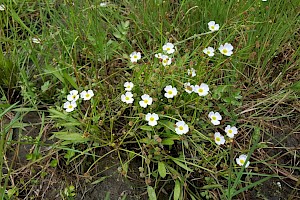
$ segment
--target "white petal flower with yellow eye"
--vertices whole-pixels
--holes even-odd
[[[135,85],[131,82],[125,82],[124,85],[125,90],[127,91],[131,91],[134,86]]]
[[[218,113],[220,112],[213,112],[211,111],[208,116],[211,120],[211,122],[215,125],[219,125],[221,120],[222,120],[222,116]]]
[[[77,108],[77,105],[75,101],[69,102],[70,101],[66,102],[65,102],[63,106],[66,110],[66,112],[72,112],[75,108],[76,106]]]
[[[187,72],[189,76],[194,77],[196,76],[196,70],[193,68],[189,69],[188,68]]]
[[[91,90],[87,90],[89,91],[83,91],[80,93],[80,97],[84,100],[90,100],[94,95],[93,91]]]
[[[171,64],[172,59],[167,56],[168,55],[163,55],[159,58],[163,60],[162,61],[163,66],[166,66]]]
[[[218,31],[219,29],[219,24],[216,24],[215,21],[210,21],[208,24],[208,26],[211,32],[212,31]]]
[[[172,98],[177,95],[177,89],[176,88],[171,86],[172,85],[169,85],[164,88],[164,89],[166,93],[163,95],[167,98]]]
[[[163,50],[167,52],[169,54],[171,54],[175,52],[174,45],[171,43],[167,43],[163,46]]]
[[[141,59],[141,53],[139,52],[134,52],[130,54],[130,59],[132,63],[136,63],[137,61]]]
[[[141,99],[143,100],[139,101],[140,106],[144,108],[148,107],[147,106],[152,104],[153,100],[148,94],[145,94],[141,96]]]
[[[236,163],[241,166],[243,166],[246,161],[247,157],[248,156],[243,154],[238,157],[240,158],[236,158]],[[250,163],[248,160],[245,166],[246,169],[249,165]]]
[[[77,90],[73,90],[69,92],[71,93],[68,95],[67,96],[67,100],[71,102],[72,101],[77,101],[79,98],[78,91]]]
[[[126,93],[121,95],[121,100],[126,103],[129,104],[133,103],[134,99],[133,98],[133,94],[130,92],[126,92]]]
[[[208,47],[204,49],[203,52],[209,56],[210,57],[214,56],[214,49],[212,47]]]
[[[0,6],[0,11],[4,11],[6,7],[4,6],[6,5],[2,4]]]
[[[228,137],[233,138],[235,134],[239,133],[238,132],[236,127],[234,126],[231,127],[230,125],[227,125],[225,129],[225,133],[226,132]]]
[[[220,134],[220,132],[216,132],[214,135],[214,137],[216,144],[221,145],[221,144],[225,144],[225,140],[223,135]]]
[[[148,125],[153,126],[157,125],[157,120],[159,120],[159,118],[157,114],[153,113],[151,113],[153,114],[149,113],[145,116],[145,120],[148,121]]]
[[[200,87],[199,85],[195,85],[194,88],[194,92],[198,94],[200,96],[206,96],[208,94],[209,90],[209,88],[207,84],[203,83],[201,83]]]
[[[188,82],[186,83],[184,83],[184,88],[186,92],[190,94],[191,93],[194,91],[194,86],[192,85]]]
[[[189,128],[187,124],[183,121],[180,121],[176,123],[176,125],[175,132],[179,135],[186,134],[189,130]]]
[[[224,45],[220,45],[219,50],[223,55],[230,56],[234,53],[233,52],[232,49],[233,51],[233,46],[229,43],[225,43]]]

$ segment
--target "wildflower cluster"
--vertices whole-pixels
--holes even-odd
[[[170,43],[166,43],[162,48],[163,52],[155,54],[155,58],[158,58],[160,63],[164,66],[171,65],[173,60],[172,54],[176,51],[174,44]],[[184,91],[189,94],[194,93],[201,97],[208,95],[210,91],[208,84],[204,83],[192,85],[190,82],[184,82],[183,85]],[[131,91],[135,85],[131,82],[125,82],[124,84],[125,94],[121,94],[121,100],[125,103],[129,104],[133,104],[134,100],[134,96]],[[174,125],[175,129],[174,128],[175,132],[179,135],[187,134],[190,130],[188,124],[182,120],[178,120]],[[178,89],[173,85],[166,85],[163,89],[164,97],[168,99],[172,99],[178,95]],[[145,116],[145,120],[147,121],[149,126],[156,126],[161,117],[166,117],[155,113],[146,113]],[[153,104],[153,98],[148,94],[143,94],[140,98],[139,103],[140,107],[144,109]],[[218,112],[211,111],[208,113],[208,117],[213,125],[220,125],[222,120],[222,115]],[[223,55],[230,56],[233,54],[233,47],[230,43],[226,43],[219,46],[219,50]],[[237,128],[234,126],[227,125],[224,131],[227,135],[228,138],[233,139],[238,132]],[[224,136],[219,132],[215,132],[214,137],[215,143],[218,145],[223,145],[226,141]],[[133,63],[137,63],[142,57],[140,52],[134,52],[130,54],[130,61]],[[214,32],[219,30],[220,26],[213,21],[208,23],[210,31]],[[213,47],[207,47],[202,51],[206,54],[211,57],[215,55],[215,51]],[[236,159],[237,164],[242,166],[245,162],[247,158],[247,155],[242,155]],[[194,68],[188,68],[186,74],[192,78],[198,75]],[[248,167],[250,162],[248,161],[245,167]]]
[[[71,112],[77,107],[77,103],[76,103],[79,98],[79,94],[77,90],[71,90],[69,94],[67,96],[67,102],[65,102],[63,106],[66,111],[67,112]],[[82,91],[80,94],[80,98],[82,98],[84,100],[90,100],[94,95],[93,91],[91,90],[87,90],[89,91]]]

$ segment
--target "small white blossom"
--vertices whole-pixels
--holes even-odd
[[[208,116],[211,120],[211,122],[215,125],[219,125],[220,124],[220,120],[222,120],[222,116],[218,113],[220,112],[213,112],[211,111]]]
[[[126,92],[126,93],[121,95],[121,100],[126,103],[129,104],[133,103],[134,99],[133,98],[133,94],[130,92]]]
[[[212,47],[208,47],[204,49],[203,52],[209,56],[210,57],[214,56],[214,49]]]
[[[138,61],[140,58],[141,60],[141,53],[139,52],[134,52],[130,54],[130,59],[132,63],[134,63]]]
[[[248,156],[243,154],[238,157],[240,158],[236,158],[236,163],[241,166],[243,166],[247,158],[247,157]],[[246,169],[249,165],[251,163],[248,161],[245,166]]]
[[[220,132],[216,132],[214,135],[214,137],[216,144],[221,145],[221,144],[225,144],[225,140],[223,135],[220,134]]]
[[[191,93],[194,91],[194,86],[192,85],[188,82],[186,83],[184,83],[184,87],[186,92],[190,94]]]
[[[228,137],[233,138],[235,134],[239,133],[238,132],[236,127],[234,126],[231,127],[230,125],[227,125],[225,129],[225,133],[226,132]]]
[[[176,88],[171,86],[172,85],[169,85],[164,88],[164,89],[166,93],[163,95],[167,98],[172,98],[177,95],[177,89]]]
[[[159,120],[159,118],[157,114],[153,113],[151,113],[153,114],[149,113],[145,116],[145,120],[148,121],[148,125],[153,126],[157,125],[157,120]]]
[[[195,85],[194,88],[194,92],[198,94],[200,96],[206,96],[208,94],[209,90],[209,88],[207,84],[203,83],[201,83],[200,87],[199,85]]]
[[[218,31],[219,29],[219,24],[216,24],[215,21],[210,21],[208,24],[208,26],[211,32],[212,31]]]
[[[91,90],[87,90],[89,91],[83,91],[80,93],[80,97],[84,100],[90,100],[94,95],[93,91]]]
[[[65,102],[63,106],[66,110],[66,112],[72,112],[75,108],[76,106],[77,108],[77,105],[75,101],[69,102],[70,101],[66,102]]]
[[[194,77],[196,76],[196,70],[193,68],[189,69],[188,68],[187,72],[189,76]]]
[[[4,11],[6,7],[4,6],[6,5],[2,4],[0,6],[0,11]]]
[[[221,53],[227,56],[231,56],[233,53],[232,49],[233,51],[233,46],[229,43],[225,43],[224,45],[220,45],[219,50]]]
[[[38,38],[32,38],[32,42],[38,44],[42,43],[40,42],[42,41]]]
[[[108,2],[101,2],[100,5],[100,7],[108,7],[106,6],[110,3]]]
[[[156,59],[157,58],[161,58],[163,54],[161,53],[157,53],[159,54],[155,54]]]
[[[148,107],[147,106],[152,104],[153,100],[148,94],[145,94],[141,96],[141,99],[143,100],[139,101],[140,106],[144,108]]]
[[[134,86],[135,85],[131,82],[125,82],[124,85],[125,90],[127,91],[131,91]]]
[[[186,134],[189,130],[189,128],[187,124],[183,121],[180,121],[176,123],[176,125],[175,132],[179,135]]]
[[[163,66],[166,66],[171,64],[172,59],[170,58],[166,55],[162,55],[160,58],[162,59],[162,62]]]
[[[71,102],[72,101],[77,101],[79,98],[78,91],[77,90],[73,90],[69,92],[71,93],[68,95],[67,96],[67,100]]]
[[[163,46],[163,50],[167,52],[169,54],[170,54],[174,53],[175,49],[174,50],[174,45],[171,43],[167,43]]]

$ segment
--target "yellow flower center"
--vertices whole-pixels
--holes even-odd
[[[87,93],[85,96],[86,96],[86,98],[90,97],[90,94]]]
[[[233,131],[230,129],[228,132],[231,134]]]
[[[165,50],[169,51],[171,49],[169,47]]]
[[[209,51],[207,51],[207,54],[211,54],[211,52]]]
[[[137,55],[134,55],[133,58],[137,59],[138,58]]]
[[[180,126],[179,129],[180,130],[182,131],[184,129],[183,126]]]
[[[244,164],[245,160],[240,159],[240,163],[243,164]]]
[[[212,120],[217,120],[216,116],[212,116]]]
[[[146,100],[145,98],[144,103],[146,103],[147,105],[148,101],[147,98]]]
[[[201,87],[198,91],[199,93],[203,93],[203,89]]]
[[[215,29],[215,26],[211,26],[211,29]]]
[[[76,95],[73,95],[72,98],[75,99],[76,97]]]
[[[172,92],[171,90],[167,92],[169,93],[167,94],[170,94],[171,96]]]
[[[154,117],[150,117],[150,121],[154,121],[155,120]]]
[[[227,49],[223,49],[222,52],[225,54],[228,52]]]
[[[164,63],[168,63],[167,62],[166,58],[165,60],[163,60]]]
[[[128,85],[127,88],[130,88],[130,85]]]
[[[219,141],[221,140],[220,137],[216,137],[216,141],[220,142]]]
[[[190,91],[192,91],[192,87],[188,86],[185,88]]]
[[[125,97],[126,101],[127,100],[131,99],[129,97]]]
[[[69,105],[68,108],[71,109],[74,107],[71,105]]]

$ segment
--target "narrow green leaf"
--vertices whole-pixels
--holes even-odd
[[[156,194],[154,189],[152,188],[154,187],[148,186],[147,189],[148,194],[149,198],[149,200],[157,200]]]
[[[144,125],[145,126],[141,126],[140,129],[148,131],[153,131],[153,130],[150,126]]]
[[[76,133],[62,132],[55,132],[53,133],[56,138],[63,140],[71,141],[76,142],[81,142],[79,143],[89,141],[89,138],[85,138],[81,135],[83,134]]]
[[[158,171],[161,177],[164,178],[166,177],[166,168],[164,162],[158,162]]]
[[[173,158],[171,158],[177,165],[190,172],[193,172],[193,170],[181,162]]]
[[[76,83],[72,77],[68,74],[65,72],[64,71],[63,75],[66,80],[77,90],[78,90],[78,87]]]
[[[95,181],[94,181],[91,183],[92,185],[97,184],[103,181],[107,178],[107,176],[103,176],[105,177],[102,177],[98,179]]]
[[[175,181],[174,194],[174,200],[178,200],[180,196],[181,189],[181,185],[179,180],[178,179]]]

